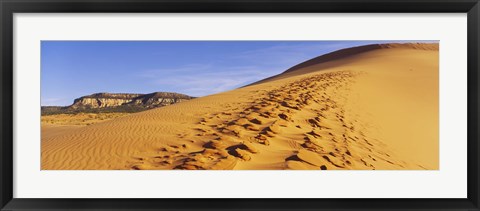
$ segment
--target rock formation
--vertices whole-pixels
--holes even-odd
[[[74,109],[83,108],[99,108],[114,107],[126,105],[131,106],[138,106],[146,108],[150,108],[168,105],[192,99],[193,97],[187,95],[175,93],[165,92],[155,92],[148,94],[134,94],[112,93],[98,93],[81,97],[74,100],[74,103],[69,107]]]
[[[72,105],[63,107],[57,106],[42,106],[42,115],[50,114],[67,113],[90,112],[136,112],[158,107],[169,105],[192,99],[195,98],[190,96],[182,94],[169,92],[153,92],[155,93],[143,94],[115,93],[97,93],[85,96],[75,99]]]

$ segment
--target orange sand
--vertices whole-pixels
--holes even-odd
[[[41,117],[42,124],[49,125],[89,125],[117,118],[121,116],[125,116],[131,113],[78,113],[76,114],[64,114],[46,115]]]

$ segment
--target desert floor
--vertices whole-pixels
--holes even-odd
[[[420,45],[389,46],[348,56],[287,72],[253,85],[172,105],[133,114],[116,116],[110,120],[96,121],[91,124],[54,124],[42,120],[42,169],[202,169],[268,170],[277,169],[315,170],[420,169],[439,170],[438,91],[439,54],[437,44],[432,44],[436,49],[425,48]]]

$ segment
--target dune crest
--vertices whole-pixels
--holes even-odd
[[[388,49],[409,49],[420,50],[439,51],[439,43],[390,43],[388,44],[374,44],[354,47],[342,49],[313,58],[292,67],[288,69],[282,73],[278,75],[267,78],[251,84],[250,85],[258,84],[274,80],[278,78],[282,78],[286,76],[290,76],[299,70],[304,70],[310,68],[308,67],[317,66],[314,70],[315,71],[337,65],[328,65],[328,63],[333,61],[340,60],[350,57],[369,52],[377,50]],[[322,67],[322,63],[324,66]]]
[[[273,78],[242,88],[142,112],[52,135],[42,135],[42,169],[184,169],[188,170],[205,169],[215,170],[236,169],[346,170],[351,169],[438,169],[438,44],[390,44],[361,47],[344,51],[341,57],[338,52],[322,58],[318,57],[296,66]]]
[[[430,50],[439,51],[439,46],[435,43],[391,43],[389,44],[374,44],[355,47],[343,49],[329,53],[323,55],[306,61],[287,69],[284,73],[292,72],[293,71],[313,65],[331,61],[344,58],[366,52],[381,49],[390,49],[397,48],[423,50]]]

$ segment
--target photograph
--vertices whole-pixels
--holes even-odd
[[[318,170],[439,170],[439,40],[190,40],[42,40],[40,50],[41,170]]]
[[[0,0],[2,59],[0,118],[2,122],[0,153],[0,210],[244,210],[267,211],[336,210],[340,211],[373,210],[480,210],[479,184],[480,136],[479,123],[480,58],[479,53],[480,0],[344,1],[312,0],[253,1],[167,0],[91,0],[87,1],[47,0],[24,1]]]

